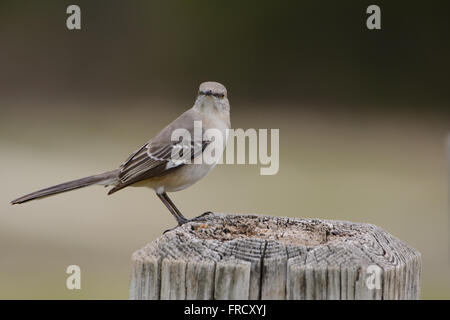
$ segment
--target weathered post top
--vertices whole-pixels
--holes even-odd
[[[270,216],[210,214],[194,222],[190,222],[163,235],[133,254],[130,293],[130,299],[419,299],[421,258],[419,252],[374,225],[339,221],[274,217]]]

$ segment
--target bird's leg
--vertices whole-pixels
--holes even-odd
[[[161,200],[166,206],[177,221],[179,227],[180,226],[191,221],[197,221],[206,216],[210,214],[214,214],[212,213],[214,212],[208,211],[199,216],[192,219],[189,219],[185,218],[168,196],[165,192],[160,194],[156,193]],[[176,228],[172,228],[165,231],[163,232],[166,233]]]
[[[157,193],[158,196],[161,200],[166,206],[177,221],[179,226],[180,226],[189,221],[189,220],[184,217],[171,200],[165,192],[161,193],[162,194]]]

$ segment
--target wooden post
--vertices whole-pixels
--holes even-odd
[[[188,223],[163,235],[133,254],[130,293],[130,299],[347,299],[419,299],[420,290],[421,255],[415,250],[375,225],[338,221],[273,217],[269,216],[211,214],[197,221]]]

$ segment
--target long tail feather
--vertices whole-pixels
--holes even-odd
[[[118,174],[118,170],[114,170],[108,172],[79,179],[63,183],[40,190],[26,195],[11,201],[11,204],[18,204],[26,202],[32,200],[45,197],[56,194],[80,188],[96,184],[102,184],[107,183],[116,179]]]

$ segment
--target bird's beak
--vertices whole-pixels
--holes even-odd
[[[204,101],[212,101],[213,99],[213,98],[212,94],[205,94],[204,99]]]

